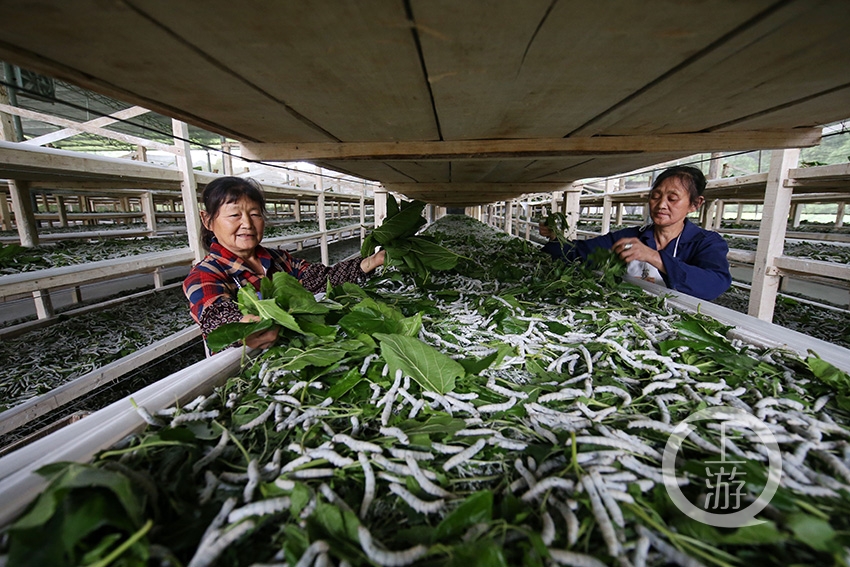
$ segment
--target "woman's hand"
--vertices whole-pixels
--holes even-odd
[[[251,348],[266,349],[274,345],[278,337],[279,331],[279,326],[275,326],[263,331],[259,331],[250,335],[244,339],[245,345]],[[244,315],[241,320],[241,322],[256,322],[261,319],[256,315]]]
[[[626,262],[635,261],[644,261],[656,267],[663,274],[665,270],[659,253],[655,250],[644,244],[637,238],[624,238],[615,242],[612,249],[618,255]]]
[[[360,264],[361,269],[364,273],[368,273],[372,271],[385,263],[386,250],[381,250],[368,257],[363,259]]]

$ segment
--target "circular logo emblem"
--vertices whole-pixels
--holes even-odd
[[[679,510],[695,520],[716,527],[734,528],[763,523],[753,518],[767,506],[778,488],[782,472],[781,453],[775,438],[765,423],[753,415],[737,408],[720,406],[701,410],[691,415],[677,425],[668,439],[662,457],[662,475],[667,492]],[[683,442],[695,429],[693,422],[711,420],[719,425],[720,435],[719,454],[704,461],[706,474],[705,485],[707,490],[703,509],[690,502],[682,492],[676,474],[676,457]],[[768,470],[767,481],[761,494],[747,507],[740,509],[743,486],[746,482],[746,471],[741,466],[746,461],[733,455],[726,455],[727,440],[743,429],[753,432],[767,450]],[[736,510],[728,513],[717,513],[710,510]]]

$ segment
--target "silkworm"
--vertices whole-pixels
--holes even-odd
[[[434,459],[434,455],[429,452],[401,449],[397,449],[392,447],[388,449],[393,457],[401,459],[411,459],[419,461],[423,460],[425,461]]]
[[[382,426],[379,431],[382,435],[394,437],[401,443],[405,445],[409,444],[409,438],[400,428],[396,427],[390,427]]]
[[[221,534],[211,542],[199,546],[187,567],[206,567],[212,564],[225,549],[231,544],[236,541],[249,532],[254,529],[254,522],[250,520],[246,520],[235,525],[231,528]]]
[[[255,418],[247,423],[243,424],[239,427],[239,431],[247,431],[253,429],[258,426],[264,423],[272,414],[277,406],[277,403],[272,403],[260,414]]]
[[[233,510],[227,517],[227,521],[232,524],[252,516],[262,516],[275,514],[289,508],[291,501],[287,495],[282,497],[271,498],[254,502]]]
[[[580,481],[585,491],[589,498],[592,512],[608,549],[609,556],[618,557],[622,550],[613,525],[594,483],[591,479],[589,475],[584,475]]]
[[[224,429],[217,445],[213,448],[204,456],[197,461],[193,466],[193,472],[196,473],[220,456],[223,452],[229,440],[229,432],[225,429]]]
[[[611,519],[616,526],[623,528],[625,524],[623,516],[619,506],[609,493],[606,484],[596,470],[590,470],[589,476],[595,487]]]
[[[593,444],[612,447],[645,455],[660,461],[662,455],[654,449],[642,443],[632,443],[622,440],[609,438],[602,436],[577,436],[575,442]],[[567,445],[571,444],[568,441]]]
[[[362,524],[358,526],[358,537],[363,551],[370,560],[382,567],[403,567],[413,563],[422,557],[427,553],[428,548],[421,544],[412,547],[402,551],[387,551],[376,546],[368,529]]]
[[[390,491],[401,498],[412,508],[419,513],[426,514],[437,513],[444,507],[445,501],[442,499],[428,502],[420,499],[410,492],[400,484],[389,484]]]
[[[257,459],[253,459],[249,462],[247,470],[248,481],[243,491],[243,498],[245,502],[250,502],[253,498],[253,494],[260,481],[259,465]]]
[[[138,415],[149,425],[156,427],[163,427],[164,423],[160,420],[150,414],[150,413],[145,407],[136,405],[135,409]]]
[[[216,418],[220,415],[218,410],[210,410],[212,411],[191,412],[178,415],[173,418],[171,422],[171,427],[175,427],[180,424],[186,422],[211,420]]]
[[[449,445],[438,443],[432,443],[431,448],[439,453],[446,454],[454,454],[462,452],[465,448],[463,446]]]
[[[331,439],[335,443],[340,443],[345,445],[353,451],[358,452],[378,453],[382,453],[382,449],[379,446],[369,442],[356,440],[345,434],[337,434]]]
[[[589,555],[577,552],[555,548],[549,548],[548,551],[550,558],[557,563],[563,565],[567,565],[573,567],[607,567],[605,563]]]
[[[313,468],[309,469],[304,469],[290,472],[289,475],[297,479],[309,479],[331,477],[334,475],[334,470],[327,468]]]
[[[500,404],[487,404],[479,406],[476,408],[479,413],[494,413],[504,411],[506,411],[511,408],[516,404],[518,398],[514,397],[510,397],[508,401]]]
[[[449,458],[441,467],[446,471],[447,471],[469,460],[477,454],[486,445],[486,441],[482,439],[478,439],[474,444]]]
[[[374,473],[368,458],[364,452],[358,452],[358,460],[364,473],[365,480],[364,487],[364,494],[360,509],[360,519],[365,518],[366,515],[375,495],[375,478]]]
[[[434,496],[441,498],[447,498],[453,496],[450,492],[435,484],[424,475],[417,462],[415,459],[407,458],[406,463],[412,474],[422,490]]]
[[[331,449],[315,449],[307,451],[306,455],[313,459],[324,459],[338,467],[344,467],[354,463],[353,459],[346,457],[340,455]]]
[[[571,493],[574,489],[574,483],[572,480],[560,477],[550,476],[533,484],[527,492],[521,496],[521,500],[528,502],[534,500],[543,493],[551,489],[558,488]]]

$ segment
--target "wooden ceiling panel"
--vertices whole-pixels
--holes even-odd
[[[144,1],[133,4],[202,52],[207,57],[288,106],[337,141],[402,140],[439,140],[427,85],[403,3],[380,0],[362,0],[355,3],[312,1],[284,2],[237,2],[218,0],[203,2],[203,17],[198,16],[199,3],[168,0]],[[303,141],[300,132],[267,128],[260,133],[263,141]]]
[[[814,124],[824,124],[847,118],[850,107],[850,72],[850,35],[846,32],[850,17],[850,2],[813,2],[785,2],[761,18],[742,26],[722,42],[707,50],[684,67],[637,95],[628,103],[582,130],[582,134],[626,135],[638,133],[666,133],[710,131],[758,117],[763,129],[791,128]],[[830,105],[816,104],[775,115],[771,110],[793,108],[808,100],[833,93],[837,88],[843,94]]]
[[[769,0],[735,3],[724,0],[711,0],[697,4],[662,0],[635,2],[604,0],[589,2],[524,2],[521,10],[511,2],[465,2],[422,0],[413,4],[413,13],[422,30],[420,37],[444,139],[546,138],[567,136],[593,118],[608,111],[735,28],[741,20],[752,18],[771,4]]]
[[[264,130],[288,132],[302,140],[325,141],[326,137],[288,112],[282,104],[233,76],[231,71],[215,65],[166,29],[141,15],[127,3],[81,0],[74,2],[0,2],[0,60],[9,61],[42,73],[64,79],[89,89],[172,116],[217,133],[243,140],[260,140],[259,133]],[[222,42],[226,34],[216,38]]]

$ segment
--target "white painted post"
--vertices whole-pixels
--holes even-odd
[[[174,144],[177,151],[176,155],[177,165],[182,177],[181,188],[184,215],[188,234],[188,243],[194,254],[194,264],[199,262],[204,258],[205,253],[202,241],[196,180],[193,169],[189,141],[188,125],[184,122],[172,119],[173,133],[175,137]]]
[[[55,313],[52,305],[52,301],[47,290],[37,290],[32,292],[33,299],[34,299],[36,311],[38,319],[43,319],[52,317]]]
[[[791,203],[792,224],[792,228],[799,228],[800,224],[802,210],[805,205],[801,203]]]
[[[765,194],[763,215],[761,219],[748,310],[748,314],[769,322],[773,319],[775,301],[781,278],[778,270],[775,265],[775,258],[783,254],[787,220],[789,215],[793,188],[784,186],[789,170],[797,166],[800,153],[799,149],[773,150],[771,157]]]
[[[382,224],[387,215],[387,190],[384,186],[375,187],[374,194],[374,226],[377,227]]]
[[[59,219],[59,227],[68,227],[67,216],[67,212],[65,207],[65,203],[64,196],[60,196],[62,195],[56,197]]]
[[[601,234],[607,234],[610,230],[611,208],[612,204],[610,195],[613,190],[614,179],[608,178],[605,182],[605,187],[603,199]]]
[[[361,246],[366,236],[366,229],[365,225],[366,219],[366,212],[365,195],[366,189],[365,185],[360,188],[359,211],[360,237]]]
[[[158,289],[162,288],[164,285],[163,271],[161,267],[157,267],[153,272],[154,284],[155,288]]]
[[[716,201],[714,222],[713,226],[715,230],[720,230],[722,227],[722,221],[724,212],[725,204],[723,200],[718,200]]]
[[[512,235],[513,204],[514,205],[513,201],[505,201],[505,209],[504,230],[507,234]]]
[[[743,203],[738,203],[737,205],[736,224],[740,224],[742,220],[744,205]]]
[[[524,235],[525,240],[529,240],[530,236],[530,231],[531,221],[533,217],[532,212],[532,208],[530,198],[526,197],[526,203],[525,212]]]
[[[156,224],[155,205],[153,194],[151,191],[146,191],[141,198],[142,209],[145,219],[148,231],[150,231],[152,235],[155,235],[157,228]]]
[[[843,226],[843,221],[844,221],[846,202],[838,202],[838,209],[835,223],[835,227],[839,228]]]
[[[232,147],[230,143],[224,141],[221,146],[222,154],[222,162],[223,174],[227,176],[233,176],[233,169],[232,156],[230,153]]]
[[[6,231],[11,230],[11,220],[9,207],[5,192],[0,192],[0,229]]]
[[[624,206],[623,203],[617,203],[615,209],[615,224],[620,227],[623,223]]]
[[[12,204],[12,209],[21,246],[28,247],[38,246],[39,241],[37,229],[28,182],[9,179],[8,183]],[[17,136],[10,114],[0,113],[0,140],[18,142]],[[8,103],[8,98],[5,87],[0,86],[0,103]]]
[[[564,193],[565,197],[565,215],[567,223],[567,230],[565,235],[568,240],[575,240],[577,237],[577,227],[580,216],[580,210],[581,206],[580,201],[581,188],[570,184]]]
[[[317,198],[316,212],[319,226],[319,230],[321,234],[320,239],[321,262],[326,265],[329,265],[328,241],[326,217],[325,204],[325,198],[324,179],[321,173],[320,167],[318,179],[318,189],[320,192]]]

